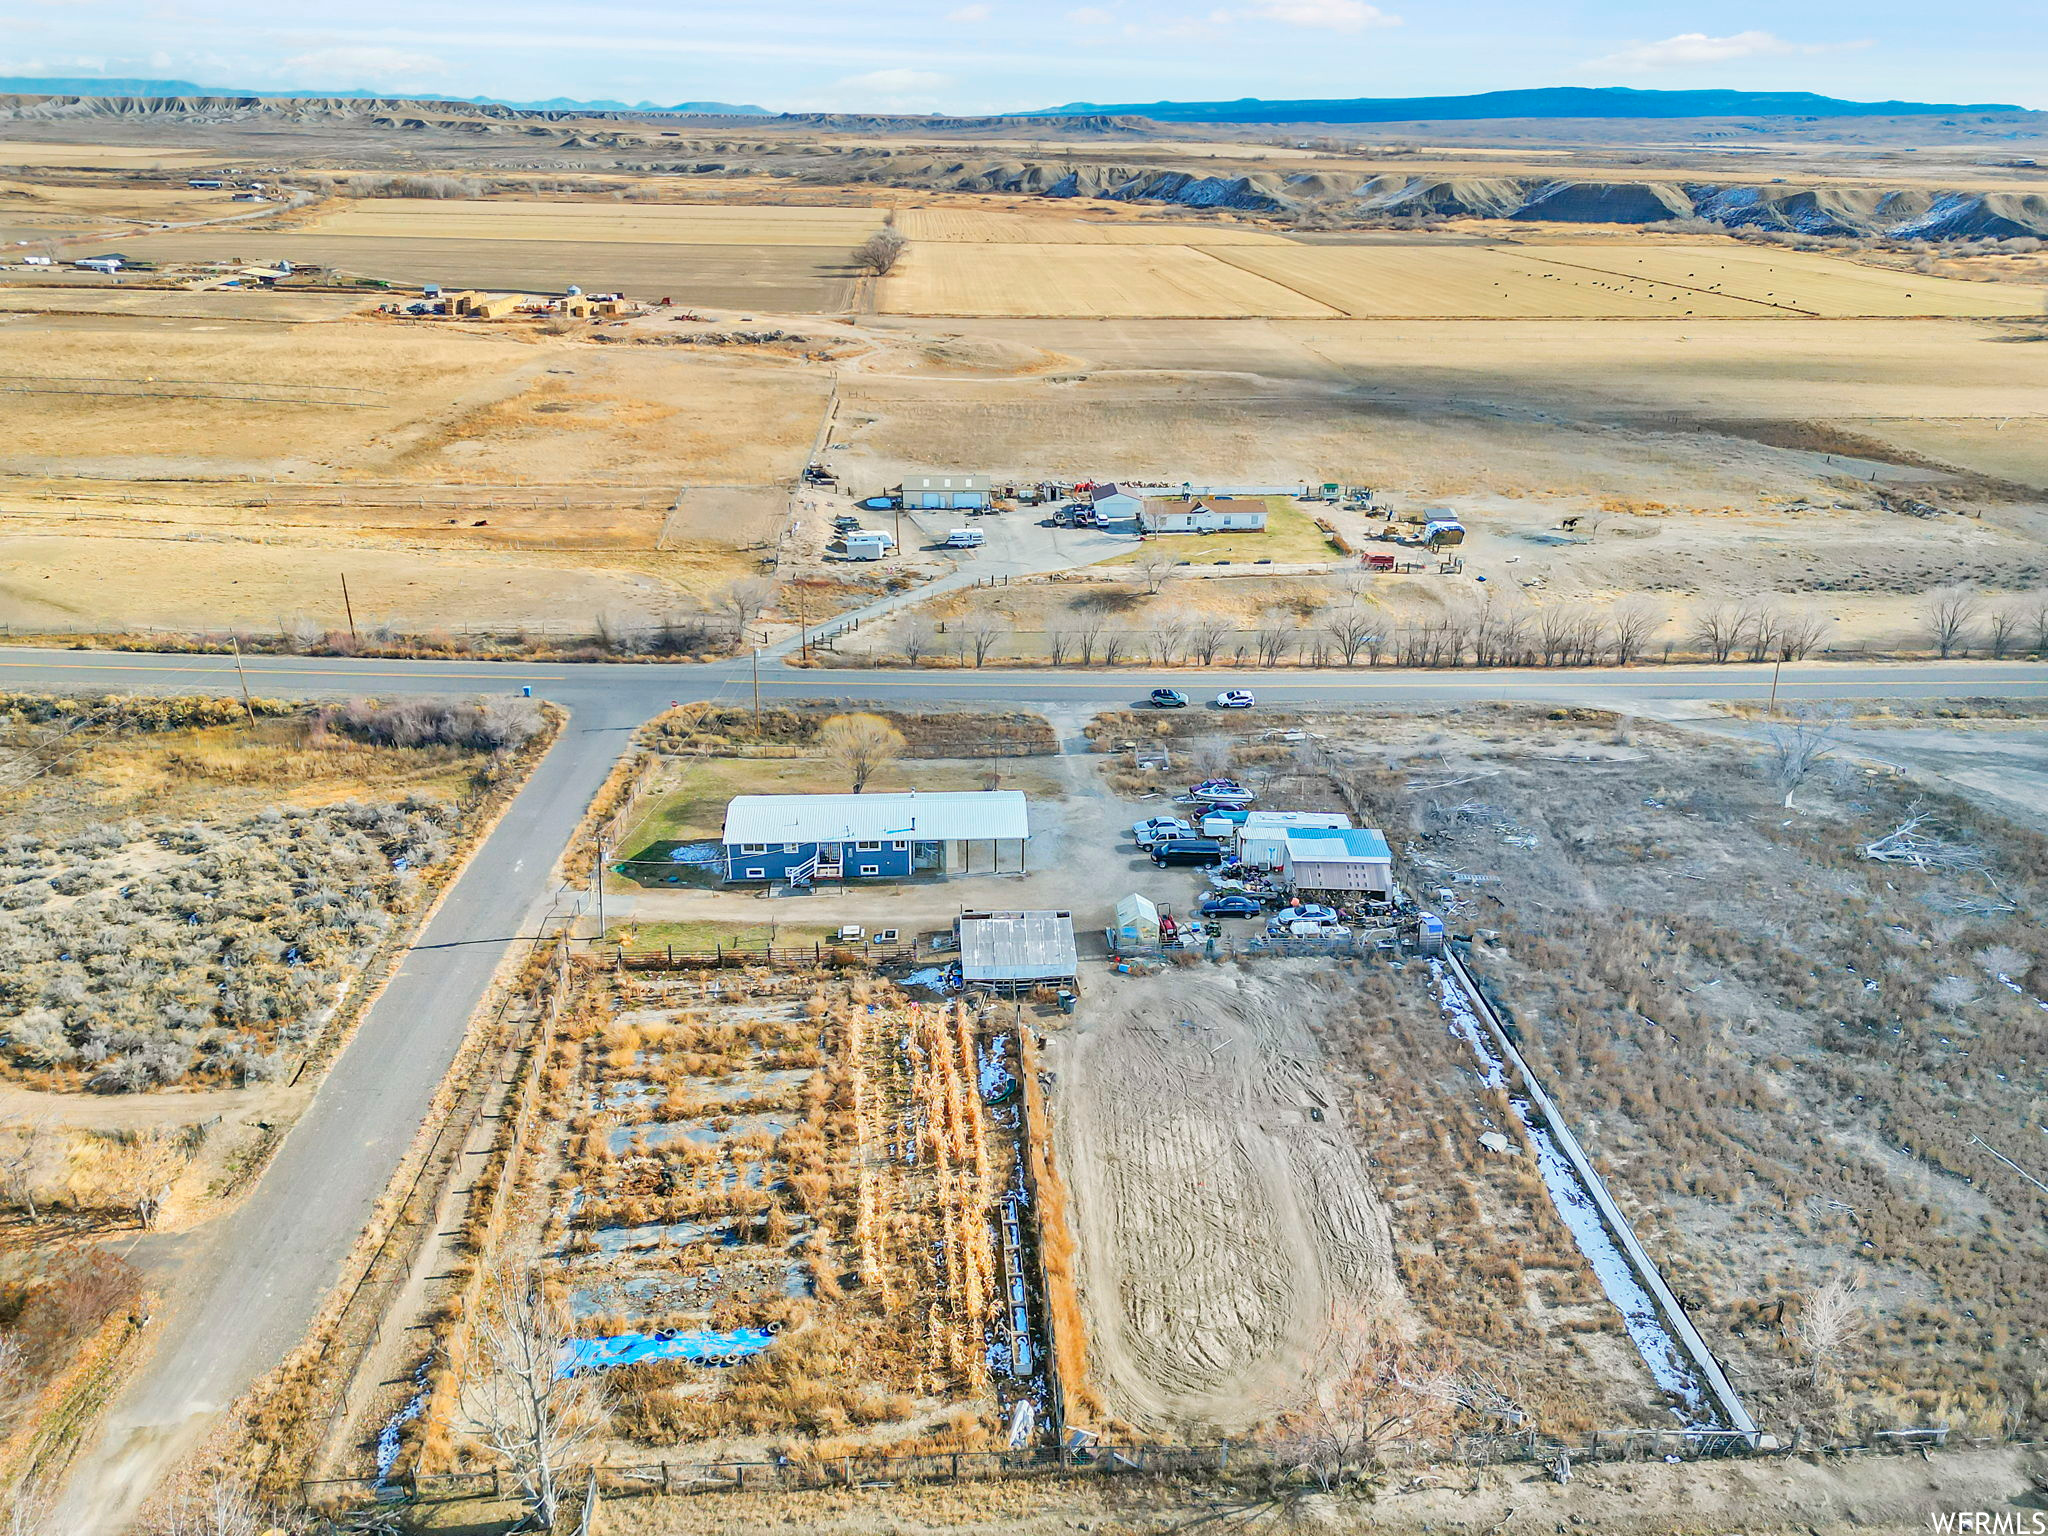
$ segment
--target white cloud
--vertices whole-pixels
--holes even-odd
[[[969,4],[947,12],[944,18],[947,22],[958,24],[970,24],[983,22],[989,20],[993,13],[993,7],[986,4]]]
[[[850,112],[926,112],[939,110],[941,95],[957,83],[951,75],[909,68],[890,68],[847,77],[834,82],[824,94],[823,109]]]
[[[338,46],[310,51],[284,59],[271,73],[281,78],[292,77],[297,84],[313,87],[374,89],[393,82],[448,75],[448,64],[432,54],[377,46]]]
[[[1066,19],[1074,26],[1086,28],[1099,28],[1113,26],[1116,22],[1116,17],[1110,12],[1099,7],[1083,7],[1070,10],[1066,13]]]
[[[1586,62],[1583,68],[1635,72],[1709,65],[1735,60],[1820,54],[1871,46],[1868,40],[1828,44],[1805,44],[1790,42],[1767,31],[1750,30],[1719,37],[1697,32],[1680,34],[1659,41],[1636,44],[1611,55]]]
[[[1403,20],[1361,0],[1270,0],[1253,8],[1252,16],[1296,27],[1351,32],[1401,25]]]

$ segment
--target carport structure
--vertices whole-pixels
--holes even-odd
[[[1016,912],[963,912],[957,920],[962,985],[1009,994],[1044,986],[1073,989],[1078,973],[1078,958],[1070,911],[1020,911]]]

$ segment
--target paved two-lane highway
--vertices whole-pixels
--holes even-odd
[[[456,881],[253,1191],[236,1211],[186,1240],[187,1257],[166,1272],[155,1354],[111,1413],[102,1445],[72,1490],[66,1531],[117,1530],[170,1461],[194,1443],[215,1415],[289,1351],[340,1277],[345,1258],[421,1122],[501,959],[550,905],[552,868],[594,792],[642,722],[675,701],[752,699],[751,665],[473,663],[261,657],[211,657],[92,651],[0,650],[0,689],[67,692],[222,693],[296,697],[420,694],[464,696],[530,690],[571,710],[570,725]],[[1200,699],[1228,686],[1249,688],[1270,705],[1433,704],[1505,699],[1656,710],[1686,699],[1765,699],[1773,674],[1764,666],[1506,671],[950,671],[798,670],[764,664],[758,683],[763,699],[831,697],[888,704],[969,703],[1002,707],[1114,708],[1134,704],[1153,686],[1178,686]],[[1777,688],[1781,703],[1845,697],[2048,696],[2048,665],[1962,662],[1918,665],[1802,664],[1785,668]]]

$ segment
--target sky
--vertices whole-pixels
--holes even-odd
[[[352,0],[348,5],[229,5],[226,0],[0,0],[0,74],[171,78],[250,89],[371,89],[398,94],[754,103],[776,110],[979,113],[1076,102],[1425,95],[1553,85],[1810,90],[1849,98],[2005,102],[2048,109],[2048,11],[2039,0],[1971,0],[1956,6],[1894,0],[1786,0],[1738,5],[1721,0],[1377,0],[819,0],[542,4],[527,0]]]

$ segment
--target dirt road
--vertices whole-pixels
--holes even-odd
[[[1195,1423],[1226,1433],[1249,1427],[1300,1398],[1335,1307],[1349,1310],[1394,1293],[1390,1233],[1358,1152],[1344,1127],[1310,1027],[1321,984],[1305,962],[1267,961],[1258,970],[1214,968],[1108,981],[1093,989],[1089,1019],[1051,1045],[1060,1154],[1072,1189],[1093,1368],[1108,1408],[1143,1429]]]

